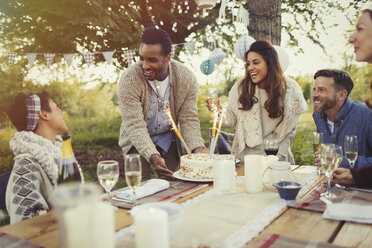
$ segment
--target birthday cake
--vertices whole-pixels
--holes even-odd
[[[209,159],[209,155],[204,153],[196,153],[189,155],[189,154],[181,156],[179,174],[184,177],[186,178],[195,179],[213,179],[213,169],[212,160]]]

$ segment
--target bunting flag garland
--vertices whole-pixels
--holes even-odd
[[[55,54],[49,53],[44,53],[44,57],[48,68],[49,68],[53,61]]]
[[[107,64],[111,64],[112,56],[113,58],[114,51],[109,51],[105,52],[102,52],[103,55]]]
[[[92,64],[94,57],[95,53],[84,53],[83,55],[84,59],[88,66],[90,66]]]
[[[19,54],[26,54],[28,61],[28,67],[31,68],[36,60],[38,54],[44,55],[45,60],[48,67],[50,67],[53,62],[54,58],[56,54],[52,53],[27,53],[7,52],[6,54],[8,59],[9,65],[13,65],[15,61],[16,56]],[[94,61],[94,55],[97,53],[62,53],[63,56],[68,67],[70,67],[73,59],[76,54],[80,54],[83,55],[85,62],[90,66]],[[184,45],[188,52],[192,55],[194,54],[195,46],[196,41],[192,41],[192,42],[173,44],[171,49],[172,57],[174,57],[177,46]],[[135,62],[136,50],[134,49],[132,50],[126,50],[122,51],[129,65]],[[104,57],[107,64],[111,64],[114,53],[119,51],[107,51],[105,52],[96,52],[98,53],[102,53]]]
[[[34,62],[37,56],[37,54],[35,53],[27,53],[28,65],[29,68],[32,68]]]
[[[135,50],[125,50],[124,52],[124,56],[125,56],[128,62],[128,64],[132,64],[134,62],[135,52],[136,54]]]
[[[69,54],[64,54],[64,58],[68,67],[70,67],[70,66],[72,62],[72,58],[73,60],[74,54],[72,53],[67,53]]]
[[[9,65],[13,65],[15,58],[17,54],[18,53],[12,52],[11,52],[7,53],[7,54]]]
[[[191,42],[189,42],[184,44],[190,54],[193,56],[195,48],[195,43],[197,42],[193,41]]]
[[[176,45],[172,45],[171,50],[171,57],[173,58],[175,54],[176,49]]]

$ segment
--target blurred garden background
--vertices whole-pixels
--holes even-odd
[[[196,41],[195,54],[191,55],[183,45],[177,46],[175,58],[190,67],[198,77],[199,85],[198,109],[203,138],[208,147],[208,130],[211,126],[209,113],[205,105],[208,87],[217,87],[221,102],[227,101],[227,95],[232,86],[240,80],[244,73],[244,63],[235,56],[233,47],[236,40],[243,35],[251,35],[257,39],[263,35],[274,43],[286,48],[292,61],[306,51],[302,42],[309,42],[318,47],[322,54],[330,60],[327,66],[348,71],[354,80],[355,86],[351,96],[352,100],[363,101],[370,97],[369,84],[372,73],[371,66],[355,63],[352,54],[352,48],[347,46],[347,38],[352,31],[356,18],[358,8],[368,0],[355,1],[349,0],[339,1],[325,0],[248,0],[227,1],[226,16],[223,20],[218,17],[222,1],[217,1],[215,7],[207,11],[199,9],[194,0],[185,1],[173,0],[145,1],[63,0],[56,4],[52,1],[40,0],[3,0],[0,4],[1,37],[0,52],[0,173],[11,171],[13,164],[13,156],[8,144],[15,131],[5,115],[13,96],[20,92],[37,92],[48,89],[52,97],[64,112],[66,121],[72,138],[73,149],[87,181],[96,180],[96,165],[98,161],[106,159],[116,159],[123,165],[123,157],[118,146],[119,129],[121,122],[117,93],[117,82],[121,74],[130,64],[123,52],[129,49],[137,49],[139,45],[139,38],[144,27],[157,26],[168,31],[173,43],[182,44],[186,42]],[[314,158],[311,143],[311,135],[315,128],[312,118],[311,94],[313,81],[312,76],[315,71],[309,72],[316,64],[310,58],[323,58],[319,52],[307,53],[308,59],[301,64],[292,62],[286,74],[296,80],[301,87],[309,106],[309,111],[301,116],[301,120],[291,146],[297,164],[313,164]],[[227,56],[209,77],[200,73],[199,65],[210,53],[216,47],[224,51]],[[344,31],[342,39],[335,38],[345,50],[331,46],[325,47],[325,39],[332,39],[334,29],[344,25],[339,21],[340,15],[350,28]],[[235,20],[240,6],[250,11],[249,23]],[[111,64],[106,63],[102,55],[102,51],[115,51]],[[44,53],[56,53],[52,65],[47,66],[44,59]],[[93,64],[88,65],[80,54],[94,52]],[[67,53],[75,54],[70,66],[66,65],[63,55]],[[29,53],[36,53],[37,57],[32,66],[28,65],[27,57]],[[7,57],[7,52],[17,52],[14,63],[10,64]],[[272,31],[266,32],[269,26],[259,27],[260,19],[265,18]],[[116,187],[124,186],[124,180],[120,180]],[[234,132],[233,128],[225,131]],[[263,32],[256,31],[263,28]]]

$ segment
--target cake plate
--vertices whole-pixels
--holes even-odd
[[[213,178],[209,178],[199,179],[191,178],[183,177],[180,173],[180,171],[177,171],[173,173],[173,176],[177,179],[186,181],[197,182],[213,182]]]

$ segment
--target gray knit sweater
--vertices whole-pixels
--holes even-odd
[[[50,204],[48,198],[49,194],[57,184],[58,170],[61,159],[61,145],[62,139],[58,135],[54,143],[32,132],[24,131],[16,132],[10,142],[10,146],[15,156],[15,163],[7,186],[6,197],[6,207],[10,217],[10,222],[13,223],[46,213],[50,208]]]
[[[125,155],[133,145],[143,157],[149,162],[151,155],[159,153],[151,139],[147,129],[147,117],[150,105],[151,97],[151,87],[143,74],[143,70],[137,62],[123,72],[118,84],[118,92],[119,102],[122,118],[122,122],[120,130],[119,144]],[[204,147],[204,142],[201,135],[197,109],[198,86],[196,76],[186,67],[177,61],[171,60],[169,72],[170,94],[170,103],[171,113],[175,123],[179,126],[181,134],[190,150],[200,147]],[[181,149],[178,141],[178,149],[181,154]]]

